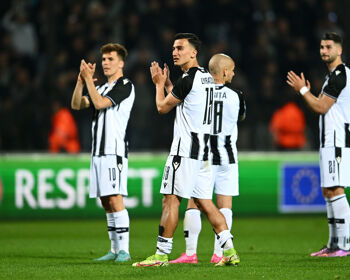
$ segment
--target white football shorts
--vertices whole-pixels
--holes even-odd
[[[107,196],[120,194],[127,197],[127,183],[128,163],[128,159],[120,156],[114,155],[106,155],[104,156],[92,156],[91,160],[90,171],[90,183],[89,194],[90,198],[93,198]]]
[[[212,171],[214,190],[215,194],[223,195],[228,196],[238,196],[239,194],[239,179],[238,166],[237,162],[232,164],[220,165],[212,165]]]
[[[174,194],[180,197],[188,199],[192,197],[207,199],[211,199],[212,189],[210,184],[211,180],[211,173],[210,166],[208,161],[202,161],[183,157],[175,155],[169,155],[164,169],[160,192],[160,193],[165,194]],[[198,184],[199,177],[203,179],[202,180],[207,182],[205,186]],[[203,178],[207,178],[206,180]]]
[[[321,187],[327,188],[328,187],[336,187],[334,186],[349,187],[350,185],[350,148],[327,147],[320,149],[320,165],[321,183]]]

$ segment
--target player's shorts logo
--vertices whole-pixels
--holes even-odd
[[[178,169],[181,163],[181,157],[179,156],[174,156],[172,164],[175,171]]]

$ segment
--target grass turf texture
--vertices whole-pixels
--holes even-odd
[[[159,220],[155,219],[131,220],[131,251],[132,261],[118,264],[112,262],[106,263],[96,263],[91,260],[105,254],[109,248],[109,244],[105,220],[53,221],[0,221],[0,279],[135,279],[249,279],[350,279],[350,257],[340,258],[313,258],[309,257],[310,252],[317,250],[326,242],[328,232],[327,221],[324,216],[280,216],[278,217],[239,217],[234,222],[233,232],[235,236],[234,243],[242,261],[238,267],[215,267],[209,263],[212,253],[214,240],[213,233],[208,222],[204,219],[198,247],[199,264],[171,264],[167,267],[161,267],[139,268],[131,266],[132,262],[139,261],[154,253]],[[174,237],[174,245],[170,259],[178,258],[185,248],[181,221]]]

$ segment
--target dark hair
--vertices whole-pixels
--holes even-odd
[[[183,39],[187,39],[189,42],[197,51],[199,54],[200,48],[202,43],[198,37],[198,36],[192,33],[178,33],[174,36],[174,40]]]
[[[100,50],[102,54],[109,53],[113,52],[113,51],[117,52],[118,57],[122,59],[124,61],[128,54],[127,50],[126,49],[123,45],[116,43],[110,43],[103,45]]]
[[[343,42],[341,36],[334,32],[326,32],[321,39],[322,40],[330,40],[335,41],[333,42],[340,44],[341,46]]]

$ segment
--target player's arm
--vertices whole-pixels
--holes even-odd
[[[175,97],[171,94],[168,94],[165,98],[164,91],[164,87],[158,86],[156,86],[156,103],[157,109],[160,114],[165,114],[171,111],[175,106],[181,102],[181,100]]]
[[[238,120],[241,121],[245,120],[246,116],[246,103],[242,92],[238,90],[237,89],[237,93],[239,98],[239,111]]]
[[[90,107],[90,103],[87,97],[85,96],[83,96],[84,82],[80,74],[81,73],[79,73],[76,85],[72,96],[71,103],[71,108],[75,110],[79,110],[83,109],[88,108]]]
[[[303,73],[299,76],[292,71],[289,71],[287,75],[287,84],[291,86],[295,91],[301,94],[309,107],[315,112],[319,114],[325,114],[335,102],[337,100],[332,97],[325,94],[321,94],[317,97],[312,94],[310,90],[310,82],[305,80]],[[301,90],[303,87],[304,91],[302,93]]]
[[[93,77],[96,65],[97,64],[93,64],[92,67],[89,65],[83,60],[82,60],[80,68],[81,75],[84,80],[92,102],[96,110],[99,110],[107,108],[112,106],[112,101],[108,98],[100,95],[97,90],[95,85]]]

